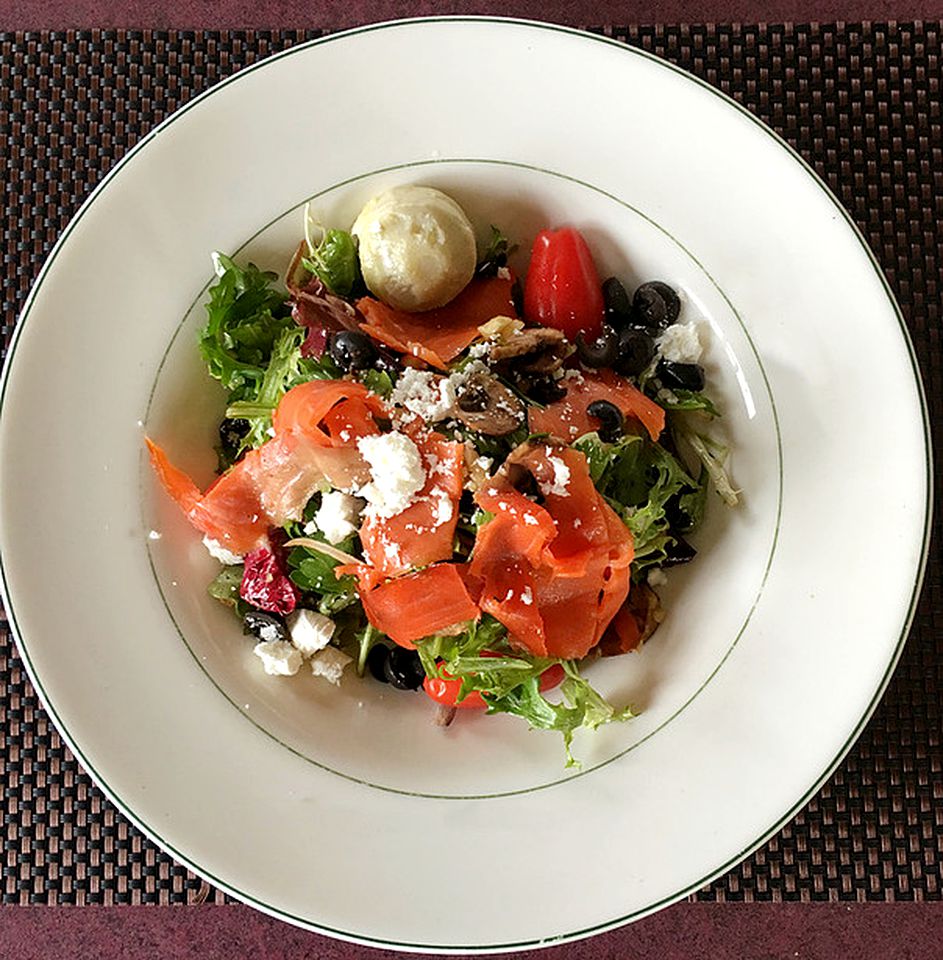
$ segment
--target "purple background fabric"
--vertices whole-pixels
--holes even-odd
[[[572,944],[498,957],[525,960],[795,960],[901,960],[905,958],[939,958],[943,919],[943,904],[680,904],[624,929]],[[407,955],[337,942],[296,929],[242,906],[206,906],[198,907],[8,907],[0,910],[0,956],[7,960],[58,960],[172,958],[176,960],[299,960],[396,960]]]
[[[481,14],[530,18],[579,25],[623,23],[783,22],[937,19],[943,17],[943,0],[768,0],[760,5],[753,0],[651,0],[479,0],[475,2],[437,2],[433,0],[323,0],[314,4],[281,0],[179,0],[171,4],[160,0],[1,0],[0,5],[0,29],[62,29],[68,27],[142,27],[226,29],[239,27],[333,29],[369,22],[406,17],[449,14]]]

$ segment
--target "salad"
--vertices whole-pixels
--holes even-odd
[[[459,713],[513,713],[534,727],[562,732],[570,765],[573,732],[631,717],[630,708],[609,703],[591,684],[584,668],[595,659],[637,651],[665,616],[656,591],[669,567],[695,558],[688,536],[700,524],[711,487],[731,506],[738,498],[723,467],[727,452],[707,430],[719,412],[706,393],[699,324],[684,316],[677,290],[655,279],[629,293],[618,277],[601,281],[586,241],[571,225],[539,232],[522,278],[508,266],[513,244],[496,226],[481,250],[470,220],[454,199],[433,188],[407,185],[374,196],[349,230],[319,227],[305,212],[305,233],[284,278],[218,254],[198,346],[211,374],[227,392],[228,406],[219,427],[218,478],[204,491],[174,465],[160,445],[147,438],[153,469],[223,567],[207,589],[240,619],[266,674],[291,677],[303,670],[336,685],[346,676],[427,695],[435,722],[446,725]]]

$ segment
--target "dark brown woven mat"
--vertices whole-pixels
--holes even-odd
[[[923,367],[938,449],[943,415],[943,363],[940,340],[943,251],[943,138],[940,104],[940,23],[886,25],[606,28],[604,32],[658,54],[701,76],[745,104],[782,134],[824,177],[864,231],[898,295]],[[304,33],[81,32],[0,35],[0,147],[3,164],[3,343],[8,339],[27,290],[55,239],[90,188],[147,129],[195,94],[254,60],[308,38]],[[913,633],[888,692],[857,746],[822,791],[792,823],[741,866],[697,895],[702,900],[885,900],[940,899],[943,864],[943,602],[941,568],[934,551]],[[93,786],[54,731],[25,675],[5,624],[0,619],[0,755],[3,761],[3,903],[158,903],[225,899],[145,840]]]

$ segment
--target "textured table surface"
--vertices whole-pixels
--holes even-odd
[[[600,27],[607,34],[645,48],[699,75],[739,100],[786,138],[821,174],[863,230],[899,298],[924,374],[937,448],[943,414],[940,287],[943,262],[943,150],[939,22],[826,26]],[[0,34],[0,158],[4,191],[2,333],[6,345],[26,293],[52,243],[89,190],[147,129],[195,94],[251,62],[314,34],[293,32],[68,31]],[[743,864],[691,898],[702,901],[940,901],[943,876],[943,751],[940,744],[943,691],[943,603],[940,565],[934,548],[912,634],[886,695],[858,743],[805,811]],[[120,815],[82,772],[49,723],[23,671],[4,621],[0,621],[0,749],[3,789],[3,901],[7,904],[151,904],[221,902],[226,898],[159,851]]]

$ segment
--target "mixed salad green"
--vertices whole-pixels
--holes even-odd
[[[683,316],[679,293],[660,280],[642,284],[630,295],[617,277],[601,283],[585,239],[572,227],[540,232],[523,281],[509,269],[512,244],[495,226],[483,251],[468,263],[465,215],[449,197],[409,194],[375,201],[352,230],[307,228],[282,285],[277,276],[218,253],[199,347],[209,372],[227,392],[227,410],[219,429],[219,480],[203,493],[149,440],[156,473],[224,565],[208,591],[241,618],[267,673],[291,676],[307,662],[314,674],[338,683],[346,670],[406,690],[422,689],[437,705],[437,721],[446,723],[460,710],[515,714],[534,727],[562,732],[570,765],[572,733],[631,716],[631,710],[607,703],[581,672],[591,659],[634,651],[654,632],[663,615],[656,591],[666,569],[696,556],[688,537],[702,521],[711,488],[731,506],[738,496],[725,471],[726,452],[708,429],[720,412],[706,393],[698,323]],[[420,311],[395,307],[398,297],[425,297]],[[383,257],[397,269],[378,270]]]

